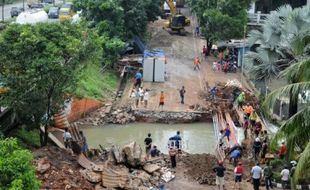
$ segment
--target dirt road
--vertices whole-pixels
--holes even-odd
[[[202,56],[201,51],[202,48],[205,43],[205,40],[194,36],[193,32],[197,22],[194,17],[190,16],[191,20],[191,26],[186,28],[187,32],[187,36],[172,35],[167,31],[163,29],[165,20],[159,20],[150,25],[149,30],[151,38],[147,46],[151,49],[164,49],[167,59],[166,71],[168,75],[168,80],[164,83],[156,83],[144,82],[142,87],[150,89],[150,97],[148,109],[153,110],[158,110],[159,98],[160,91],[164,91],[165,97],[165,102],[164,111],[189,111],[189,105],[198,104],[203,104],[204,100],[200,99],[199,95],[205,87],[207,81],[211,86],[218,82],[224,82],[233,79],[238,79],[239,75],[238,73],[231,73],[225,74],[222,72],[213,72],[211,66],[212,62],[216,60],[213,56],[206,59]],[[185,105],[180,104],[179,89],[184,85],[186,91],[185,98]],[[194,58],[198,56],[201,60],[200,70],[194,70],[194,64],[193,66]],[[185,14],[189,15],[189,11],[184,9]]]

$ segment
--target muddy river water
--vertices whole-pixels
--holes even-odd
[[[167,150],[168,142],[169,138],[175,135],[176,131],[180,131],[183,143],[183,148],[186,152],[193,153],[213,153],[215,149],[216,143],[216,139],[214,135],[214,131],[212,123],[201,123],[179,124],[161,124],[139,123],[133,123],[135,124],[121,125],[106,125],[102,127],[83,128],[84,133],[87,138],[88,145],[92,148],[97,148],[99,144],[103,145],[105,147],[109,147],[114,144],[120,146],[127,144],[133,141],[135,141],[139,144],[144,148],[144,140],[148,133],[152,133],[153,144],[156,144],[160,151],[167,154]]]

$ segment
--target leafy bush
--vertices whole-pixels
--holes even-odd
[[[8,138],[0,141],[0,189],[17,190],[36,190],[40,188],[40,183],[37,179],[35,173],[35,169],[32,164],[32,160],[33,158],[31,153],[29,150],[23,149],[18,145],[17,139],[13,138]]]
[[[271,161],[270,160],[270,165],[271,165],[273,169],[281,168],[282,170],[282,168],[285,163],[285,161],[281,159],[276,159]]]
[[[15,135],[17,138],[22,140],[22,142],[28,145],[34,146],[35,147],[39,147],[40,145],[40,140],[39,131],[38,129],[28,130],[23,127],[24,128],[19,129]]]

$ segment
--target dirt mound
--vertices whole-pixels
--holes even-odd
[[[33,154],[35,159],[34,163],[37,168],[37,176],[41,181],[41,189],[68,189],[72,190],[77,189],[83,189],[88,190],[94,189],[94,185],[89,182],[85,179],[83,177],[79,171],[80,167],[76,161],[76,158],[67,152],[61,149],[51,146],[46,147],[38,149],[33,151]]]
[[[173,40],[171,34],[169,34],[169,32],[163,29],[163,26],[165,26],[165,20],[158,20],[153,23],[149,25],[149,30],[151,37],[151,38],[148,43],[148,46],[152,48],[158,48],[167,47],[171,46]]]
[[[187,155],[181,158],[184,165],[185,169],[186,167],[185,175],[201,184],[215,185],[215,174],[212,169],[216,165],[217,161],[216,157],[214,155],[208,154],[195,154],[191,155]]]

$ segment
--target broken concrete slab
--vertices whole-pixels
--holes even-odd
[[[156,164],[145,164],[143,167],[143,169],[147,172],[151,174],[155,172],[156,171],[160,170],[162,168]]]

